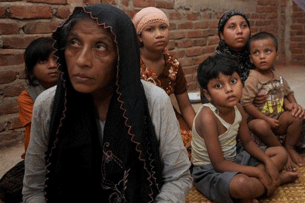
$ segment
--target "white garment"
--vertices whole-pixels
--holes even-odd
[[[236,138],[238,134],[240,122],[242,121],[242,117],[237,107],[238,106],[234,106],[235,112],[235,118],[233,124],[228,123],[219,116],[216,112],[217,111],[216,107],[209,103],[206,103],[201,106],[194,120],[192,130],[192,152],[193,164],[197,166],[200,165],[206,165],[211,163],[206,147],[205,140],[198,134],[196,130],[195,121],[201,109],[206,107],[211,109],[211,110],[216,117],[227,130],[226,131],[226,132],[218,136],[223,155],[226,160],[232,161],[236,156]]]

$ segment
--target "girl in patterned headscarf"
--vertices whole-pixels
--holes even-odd
[[[174,94],[178,104],[181,113],[175,110],[180,126],[182,137],[185,146],[188,150],[190,155],[191,131],[192,125],[195,113],[188,97],[187,88],[187,83],[181,66],[178,60],[173,56],[168,54],[165,50],[169,41],[169,22],[164,12],[154,7],[149,7],[143,9],[136,14],[133,19],[133,22],[135,26],[140,44],[141,58],[141,78],[154,84],[164,89],[168,95]]]

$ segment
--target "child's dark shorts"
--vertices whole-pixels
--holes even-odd
[[[240,172],[228,172],[220,173],[215,171],[211,163],[207,165],[195,166],[194,165],[192,175],[194,179],[194,183],[197,189],[207,197],[211,200],[220,203],[232,203],[235,201],[231,197],[229,191],[229,186],[231,181],[235,175]],[[237,144],[236,158],[232,162],[243,165],[252,166],[257,166],[260,162],[256,159],[252,157],[248,152],[244,150],[243,146],[241,144]],[[266,146],[262,146],[261,148],[264,152],[266,150]]]

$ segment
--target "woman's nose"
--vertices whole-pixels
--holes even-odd
[[[57,68],[57,64],[55,58],[54,57],[50,57],[48,63],[48,68],[50,69]]]
[[[78,66],[82,68],[83,67],[90,67],[92,64],[92,50],[88,47],[83,47],[80,51],[78,55],[77,60],[76,62]]]

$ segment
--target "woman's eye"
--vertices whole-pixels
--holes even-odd
[[[245,23],[240,26],[243,28],[248,28],[248,25]]]
[[[107,47],[106,45],[102,43],[98,43],[96,46],[96,48],[100,51],[104,51],[108,48]]]
[[[230,24],[228,27],[228,28],[233,29],[235,28],[235,25],[234,24]]]
[[[69,40],[68,41],[68,46],[76,47],[79,46],[79,43],[77,39],[71,39]]]
[[[259,52],[258,51],[254,51],[253,54],[254,55],[258,55]]]
[[[264,51],[267,53],[271,53],[271,51],[272,50],[268,49]]]

